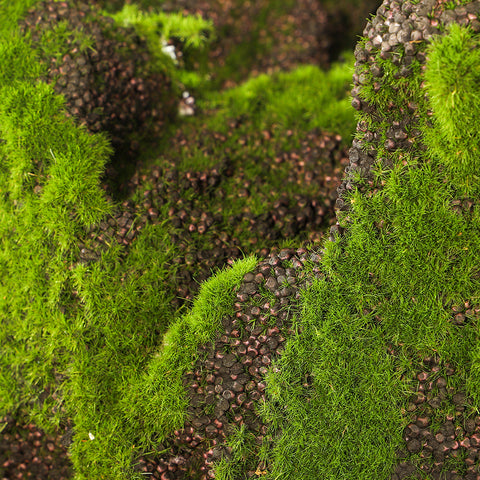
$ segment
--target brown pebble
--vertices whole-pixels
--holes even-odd
[[[417,379],[421,382],[424,382],[428,377],[428,372],[421,372],[421,373],[417,375]]]
[[[439,377],[436,382],[436,383],[439,388],[444,387],[446,387],[447,383],[446,379],[443,377]]]
[[[425,417],[418,417],[416,423],[419,428],[424,428],[428,426],[430,421],[429,418]]]
[[[278,284],[275,278],[273,277],[269,277],[266,282],[265,285],[268,290],[273,291],[278,287]]]
[[[466,397],[464,393],[455,393],[457,394],[453,395],[452,400],[455,405],[464,405],[466,400]]]
[[[418,453],[421,449],[421,444],[417,439],[413,439],[408,442],[407,443],[407,448],[409,452],[414,453]]]

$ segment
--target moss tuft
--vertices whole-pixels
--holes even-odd
[[[425,76],[427,90],[435,117],[433,129],[426,131],[432,152],[440,157],[450,173],[454,182],[462,186],[464,193],[473,195],[478,192],[480,163],[478,148],[480,141],[480,127],[478,123],[480,99],[478,88],[480,77],[480,61],[479,38],[471,29],[452,24],[449,29],[449,34],[434,41],[428,51],[428,66]]]

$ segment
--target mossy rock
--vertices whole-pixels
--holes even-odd
[[[140,139],[149,136],[160,136],[168,123],[176,117],[179,95],[169,75],[167,58],[162,65],[154,58],[145,41],[137,35],[132,27],[126,28],[116,25],[113,19],[102,14],[99,5],[94,2],[52,1],[39,1],[34,5],[20,22],[20,32],[29,38],[46,68],[45,80],[53,86],[56,93],[65,97],[67,110],[81,124],[86,125],[90,132],[108,132],[118,157],[134,156]]]
[[[306,292],[302,316],[298,322],[299,335],[286,344],[286,350],[266,384],[272,395],[264,410],[264,420],[272,423],[273,448],[265,456],[268,472],[265,478],[337,479],[476,478],[478,417],[479,393],[478,331],[480,278],[477,267],[480,262],[478,156],[478,59],[480,2],[446,3],[426,0],[418,2],[385,1],[367,25],[357,48],[352,105],[359,111],[356,137],[350,151],[350,160],[337,202],[338,225],[332,231],[331,240],[324,243],[320,269],[326,275]],[[449,434],[455,443],[444,442]],[[311,378],[301,386],[302,378]]]

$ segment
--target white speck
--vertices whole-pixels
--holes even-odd
[[[182,97],[185,99],[189,97],[190,95],[188,91],[185,91],[182,93]]]
[[[91,441],[92,439],[92,442],[95,438],[95,436],[90,432],[88,434]]]
[[[176,61],[177,59],[174,45],[169,45],[165,43],[163,43],[162,46],[162,51],[167,55],[173,60]]]
[[[188,105],[184,102],[180,102],[178,110],[180,116],[192,116],[195,114],[195,110],[189,105]]]

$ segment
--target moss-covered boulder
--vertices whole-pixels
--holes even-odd
[[[442,35],[450,24],[467,25],[475,32],[480,32],[480,23],[477,18],[480,6],[478,2],[443,3],[431,0],[418,2],[384,2],[364,30],[364,35],[357,45],[355,53],[356,58],[352,104],[359,114],[356,137],[350,151],[350,164],[346,171],[345,179],[340,189],[336,207],[341,211],[347,209],[344,197],[345,190],[352,190],[354,186],[366,191],[365,182],[373,182],[375,169],[392,167],[391,159],[395,152],[413,152],[424,149],[420,127],[421,118],[432,115],[432,108],[447,99],[433,98],[434,104],[419,104],[413,93],[423,79],[422,73],[425,68],[427,47],[435,37]],[[457,67],[443,51],[436,58],[443,58],[444,76],[452,76],[450,88],[454,89],[456,82],[460,83],[457,72],[455,82],[453,72]],[[462,66],[465,73],[469,71],[470,64]],[[454,137],[459,136],[459,132],[448,132]],[[463,92],[458,92],[457,97],[461,97]],[[455,117],[460,116],[457,110]]]
[[[168,74],[167,62],[161,63],[158,58],[154,58],[145,41],[138,36],[132,27],[126,28],[116,25],[111,17],[103,15],[98,4],[94,2],[46,1],[36,2],[20,22],[20,33],[30,40],[47,68],[45,80],[53,86],[56,93],[65,97],[68,114],[74,116],[80,124],[86,125],[91,132],[108,132],[118,156],[133,155],[139,139],[148,135],[160,136],[166,124],[175,117],[179,97]]]
[[[478,175],[478,86],[480,31],[480,2],[447,3],[427,0],[418,2],[385,1],[367,25],[355,52],[356,60],[352,105],[358,110],[357,134],[350,151],[350,160],[337,202],[337,225],[322,249],[321,277],[305,294],[304,309],[297,325],[300,334],[288,341],[283,355],[266,382],[270,398],[264,410],[264,420],[271,422],[274,447],[266,457],[271,462],[266,478],[343,479],[459,478],[472,480],[478,476],[479,338],[480,187]]]

